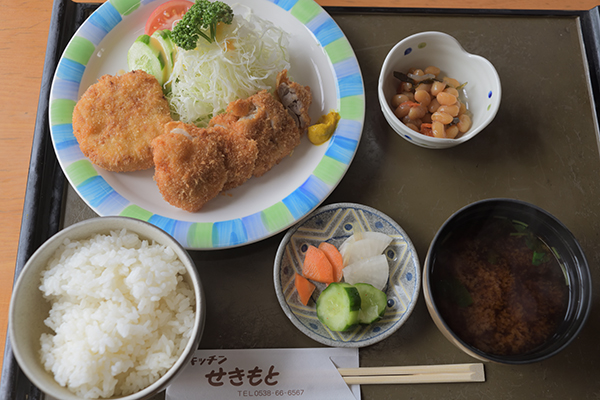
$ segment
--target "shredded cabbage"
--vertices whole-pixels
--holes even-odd
[[[232,24],[222,26],[223,31],[214,43],[200,41],[198,48],[188,51],[179,48],[172,73],[167,84],[171,84],[171,92],[167,95],[172,111],[181,121],[205,127],[213,116],[224,111],[229,103],[240,98],[246,98],[264,89],[273,92],[277,75],[281,70],[289,68],[289,59],[288,48],[289,38],[287,33],[270,22],[262,19],[248,10],[244,13],[236,12]]]

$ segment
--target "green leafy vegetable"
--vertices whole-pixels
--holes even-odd
[[[516,236],[523,237],[526,245],[529,249],[533,251],[532,261],[532,265],[538,266],[550,260],[551,254],[547,251],[550,250],[540,238],[535,235],[528,229],[527,225],[521,222],[517,221],[513,221],[513,225],[517,232],[518,233],[511,233],[510,236]]]
[[[550,256],[548,253],[544,252],[534,251],[532,259],[532,264],[536,266],[538,266],[549,260]]]
[[[195,4],[186,12],[181,20],[174,27],[172,33],[173,40],[177,45],[185,50],[192,50],[196,48],[201,37],[210,43],[215,42],[217,25],[220,21],[226,24],[231,24],[233,20],[233,11],[230,6],[220,1],[196,0]]]
[[[499,260],[500,255],[495,251],[493,249],[489,249],[491,250],[488,250],[487,259],[488,262],[493,265],[497,264]]]
[[[441,279],[436,282],[437,288],[444,299],[452,302],[458,306],[462,308],[467,307],[473,304],[473,299],[469,291],[459,279],[455,278],[451,278],[447,279]]]

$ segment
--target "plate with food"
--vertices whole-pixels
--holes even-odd
[[[368,206],[351,203],[337,203],[318,208],[304,220],[288,231],[278,248],[274,266],[274,285],[278,300],[285,314],[299,330],[317,342],[333,347],[365,347],[384,340],[398,330],[410,316],[416,304],[420,289],[421,275],[418,255],[407,233],[390,217]]]
[[[182,0],[111,0],[101,5],[82,25],[67,46],[57,66],[50,94],[50,131],[57,158],[69,182],[82,199],[100,216],[128,216],[148,221],[175,237],[185,248],[199,250],[236,247],[260,241],[292,226],[319,206],[343,178],[357,150],[364,124],[365,100],[362,75],[352,47],[334,20],[313,0],[282,1],[244,0],[228,3],[199,0],[196,4]]]

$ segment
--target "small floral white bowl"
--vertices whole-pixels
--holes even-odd
[[[422,32],[405,38],[393,47],[386,57],[380,73],[378,85],[378,93],[380,105],[385,118],[394,131],[409,142],[422,147],[437,149],[449,148],[465,142],[473,138],[487,126],[494,118],[499,108],[501,99],[501,85],[499,76],[493,65],[486,58],[466,52],[455,38],[442,32]],[[441,69],[441,75],[456,79],[461,83],[467,83],[465,87],[467,107],[472,119],[472,126],[466,133],[454,139],[430,137],[414,131],[401,122],[395,115],[390,103],[400,81],[393,76],[394,71],[405,73],[411,68],[420,68],[424,69],[429,66],[435,66]]]

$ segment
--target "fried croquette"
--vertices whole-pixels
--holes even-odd
[[[253,176],[260,177],[290,154],[295,147],[299,145],[303,131],[298,126],[291,115],[287,112],[282,103],[267,91],[264,90],[248,98],[237,100],[229,104],[225,113],[216,116],[212,118],[209,126],[222,126],[248,138],[256,141],[258,150]]]
[[[168,100],[164,97],[162,89],[155,77],[142,70],[129,72],[119,76],[104,75],[93,85],[89,87],[75,106],[73,114],[73,131],[83,153],[91,162],[108,171],[119,172],[133,171],[147,169],[153,167],[153,158],[151,146],[152,140],[163,133],[163,126],[171,120]]]
[[[203,137],[183,134],[175,130],[171,130],[155,138],[152,142],[153,157],[155,166],[155,173],[154,177],[160,192],[165,200],[172,205],[190,212],[195,212],[201,209],[204,204],[219,194],[227,181],[228,174],[225,162],[225,158],[220,148],[221,142],[213,136]]]

